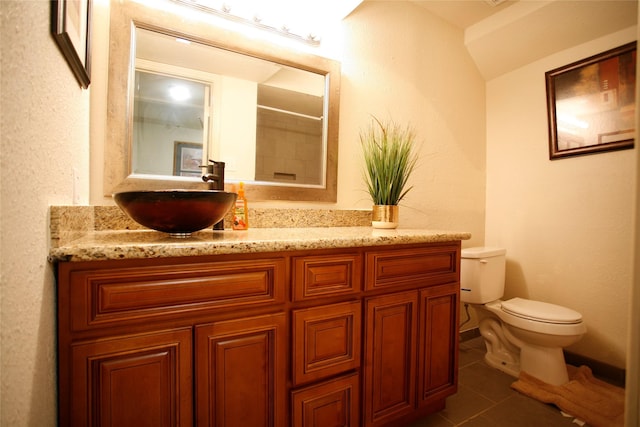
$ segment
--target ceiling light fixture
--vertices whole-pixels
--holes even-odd
[[[192,7],[202,11],[208,13],[239,23],[254,27],[308,44],[312,46],[320,46],[320,37],[312,32],[302,35],[291,30],[290,25],[284,24],[279,27],[268,25],[264,23],[262,17],[258,14],[248,17],[241,16],[234,14],[234,8],[227,3],[223,3],[219,8],[214,6],[212,0],[172,0],[173,2]]]

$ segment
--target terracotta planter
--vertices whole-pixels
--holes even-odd
[[[372,212],[372,228],[388,229],[392,229],[397,228],[399,221],[399,209],[398,205],[374,205]]]

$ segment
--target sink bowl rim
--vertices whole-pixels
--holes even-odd
[[[113,198],[117,195],[124,194],[138,193],[142,194],[167,193],[192,193],[196,194],[219,193],[225,193],[236,194],[238,193],[223,190],[205,189],[156,189],[152,190],[129,190],[119,191],[112,193]]]

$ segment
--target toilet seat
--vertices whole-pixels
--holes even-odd
[[[561,306],[544,302],[518,298],[515,298],[502,302],[501,309],[507,313],[525,319],[540,322],[555,324],[576,324],[582,322],[582,317],[580,313],[568,308]]]
[[[552,335],[565,336],[584,334],[586,331],[586,326],[582,320],[565,323],[554,322],[547,320],[534,319],[521,314],[515,314],[505,309],[504,304],[509,301],[498,300],[482,305],[482,306],[496,315],[505,323],[513,327],[528,331]],[[519,303],[515,301],[516,311],[518,311]],[[529,301],[531,302],[545,304],[538,301]],[[507,303],[507,308],[511,305]],[[526,301],[523,305],[527,305]],[[513,308],[513,303],[510,307]]]

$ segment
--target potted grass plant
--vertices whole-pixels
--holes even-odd
[[[399,209],[398,204],[413,187],[408,185],[409,178],[416,166],[417,160],[417,155],[414,151],[415,134],[411,126],[401,126],[391,120],[383,122],[374,116],[368,127],[360,133],[360,140],[363,152],[364,162],[363,176],[369,193],[373,202],[372,223],[373,228],[396,228],[398,224]]]

